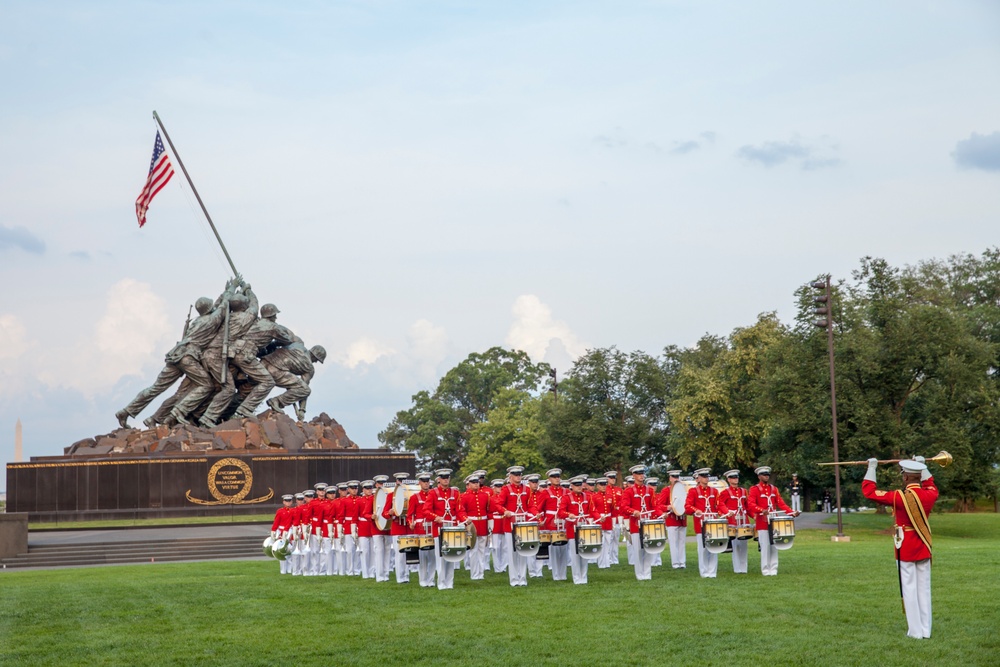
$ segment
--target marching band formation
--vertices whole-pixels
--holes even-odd
[[[680,470],[668,471],[669,482],[658,492],[658,479],[646,477],[644,465],[630,467],[625,487],[619,487],[615,470],[595,479],[582,474],[563,481],[560,468],[548,470],[544,481],[536,474],[525,475],[523,466],[508,467],[506,480],[485,481],[486,471],[477,471],[465,479],[464,493],[451,485],[451,469],[436,470],[436,485],[431,489],[431,472],[422,472],[411,481],[406,473],[395,473],[393,484],[385,474],[363,482],[317,483],[313,490],[283,497],[263,550],[280,561],[280,573],[307,576],[330,575],[360,576],[382,582],[408,583],[414,571],[422,587],[453,588],[455,568],[464,565],[473,580],[482,580],[491,560],[493,572],[507,572],[511,586],[527,586],[527,578],[542,577],[547,566],[554,581],[566,580],[568,568],[575,584],[586,584],[589,564],[605,569],[616,564],[624,531],[628,559],[638,580],[651,580],[652,567],[661,565],[661,553],[668,551],[672,569],[686,568],[685,540],[689,515],[697,538],[698,567],[701,577],[715,578],[720,553],[731,551],[734,573],[747,573],[748,541],[759,541],[763,576],[777,575],[778,553],[793,545],[795,511],[786,505],[776,487],[770,483],[770,467],[756,468],[759,483],[747,489],[740,486],[738,470],[725,472],[725,481],[714,479],[707,468],[694,471],[693,477],[683,477]]]

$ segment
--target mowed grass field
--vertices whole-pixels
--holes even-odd
[[[750,575],[733,575],[729,555],[721,556],[717,580],[699,579],[694,544],[688,544],[688,569],[654,568],[652,581],[637,582],[625,562],[607,571],[591,566],[589,586],[530,578],[528,588],[510,589],[506,575],[488,574],[485,582],[470,582],[466,570],[457,572],[455,590],[422,589],[417,585],[378,584],[357,578],[279,576],[277,563],[261,561],[149,565],[0,573],[0,665],[357,665],[380,664],[587,665],[1000,665],[1000,514],[932,515],[936,554],[933,568],[934,638],[925,641],[906,639],[886,515],[845,515],[845,530],[853,542],[834,545],[828,531],[799,531],[792,549],[781,553],[779,577],[761,578],[756,543],[750,547]]]

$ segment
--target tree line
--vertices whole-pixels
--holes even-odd
[[[668,345],[657,355],[608,347],[588,350],[556,386],[548,364],[532,362],[525,352],[497,347],[470,355],[444,375],[433,392],[418,391],[411,407],[398,413],[378,438],[386,449],[414,451],[423,466],[454,468],[462,476],[480,468],[497,478],[514,462],[537,472],[553,466],[597,475],[639,462],[661,469],[710,467],[717,473],[736,467],[749,479],[755,465],[768,464],[786,481],[794,471],[813,492],[833,486],[833,469],[814,465],[832,459],[832,420],[826,331],[814,327],[815,290],[806,282],[796,291],[797,313],[793,322],[783,323],[772,311],[725,336],[705,335],[691,348]],[[954,499],[957,510],[969,509],[977,499],[998,497],[1000,450],[1000,249],[994,247],[977,256],[966,254],[895,268],[882,259],[865,257],[850,277],[835,284],[832,302],[840,459],[844,460],[933,455],[945,449],[955,457],[954,465],[933,470],[943,494]],[[864,467],[844,467],[842,474],[845,502],[857,501]]]

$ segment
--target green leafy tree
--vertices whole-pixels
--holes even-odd
[[[413,405],[407,410],[399,411],[392,421],[378,437],[383,446],[389,449],[414,451],[420,464],[429,468],[446,467],[459,470],[468,452],[470,434],[475,425],[486,421],[488,414],[496,405],[497,396],[505,389],[527,392],[535,390],[550,369],[547,364],[534,364],[525,352],[494,347],[483,353],[474,353],[446,373],[433,394],[423,390],[413,396]]]
[[[494,400],[495,406],[489,412],[485,421],[475,424],[470,431],[468,453],[462,466],[461,474],[463,478],[477,469],[486,470],[489,478],[503,478],[507,468],[512,465],[522,465],[529,471],[541,472],[545,470],[545,462],[538,447],[544,435],[544,428],[540,418],[541,400],[522,390],[505,388],[500,390]]]
[[[592,350],[576,361],[567,378],[559,386],[559,397],[546,396],[542,403],[542,417],[546,436],[540,449],[547,462],[571,471],[598,474],[609,469],[620,470],[635,461],[654,463],[662,459],[666,424],[664,411],[667,375],[657,359],[639,351],[627,354],[613,347]]]

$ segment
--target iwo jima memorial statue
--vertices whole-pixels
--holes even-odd
[[[152,113],[158,126],[147,183],[135,205],[141,228],[150,202],[175,174],[160,136],[162,131],[234,273],[218,298],[202,297],[195,302],[196,317],[185,322],[181,339],[166,354],[163,367],[155,381],[115,414],[120,427],[108,434],[82,440],[66,447],[63,456],[33,457],[28,463],[7,463],[7,512],[26,512],[35,521],[147,516],[154,517],[261,513],[279,505],[281,494],[300,491],[320,481],[330,483],[401,471],[414,472],[414,457],[410,453],[360,449],[337,422],[324,412],[305,422],[310,382],[328,354],[321,345],[308,346],[288,327],[277,322],[280,311],[272,302],[261,305],[251,286],[239,273],[156,112]],[[140,423],[146,428],[131,428],[128,420],[139,417],[158,398],[179,382],[177,389]],[[284,390],[269,398],[274,388]],[[292,407],[295,420],[285,412]]]

